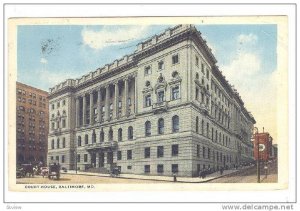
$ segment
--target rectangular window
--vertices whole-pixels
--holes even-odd
[[[65,148],[66,147],[66,143],[64,142],[66,142],[65,139],[66,138],[63,138],[62,147]]]
[[[59,162],[59,156],[56,156],[56,161]]]
[[[160,71],[164,69],[164,62],[163,61],[159,61],[158,64],[158,70]]]
[[[158,97],[158,103],[164,102],[164,91],[158,91],[158,95],[157,93]]]
[[[172,167],[172,173],[178,173],[178,164],[172,164],[171,169]]]
[[[144,70],[145,75],[147,75],[151,74],[151,66],[149,65],[150,66],[146,66]]]
[[[52,155],[51,158],[52,161],[54,159]]]
[[[207,154],[209,160],[210,158],[210,148],[208,148],[208,154],[207,152],[208,156]]]
[[[163,157],[164,157],[164,147],[162,146],[158,146],[157,149],[157,156],[158,158]]]
[[[132,158],[132,150],[127,150],[127,160],[131,160]]]
[[[206,76],[208,80],[209,78],[209,71],[210,70],[206,69]]]
[[[201,63],[201,71],[204,75],[204,65],[205,64]]]
[[[199,90],[200,89],[196,88],[196,92],[195,97],[196,100],[199,100]]]
[[[203,147],[202,155],[204,159],[205,157],[205,153],[206,155],[205,151],[205,147]]]
[[[122,160],[122,151],[118,151],[117,154],[117,160]]]
[[[84,154],[84,162],[88,162],[88,154]]]
[[[150,147],[146,147],[144,150],[144,158],[150,158],[150,154],[151,156],[150,151]]]
[[[196,56],[195,58],[195,62],[196,66],[199,66],[199,57]]]
[[[177,143],[176,145],[172,145],[172,156],[178,156],[178,154],[179,148]]]
[[[197,157],[200,157],[200,145],[197,145]]]
[[[63,154],[62,157],[61,162],[64,163],[65,161],[65,156]]]
[[[172,58],[172,63],[173,65],[179,63],[179,58],[178,53],[177,55],[173,55]]]
[[[62,121],[62,127],[65,128],[66,126],[66,120],[64,118]]]
[[[145,95],[145,105],[146,107],[150,107],[151,105],[151,95],[147,95],[146,97]]]
[[[172,100],[175,100],[180,98],[179,87],[180,86],[176,86],[172,88]]]
[[[164,171],[164,166],[162,164],[158,164],[160,165],[157,165],[157,173],[163,173]]]
[[[145,165],[144,168],[144,173],[150,173],[150,165]]]
[[[77,157],[77,162],[80,163],[80,154],[78,154]]]

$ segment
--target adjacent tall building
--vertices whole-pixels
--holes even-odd
[[[180,176],[197,176],[200,170],[210,168],[231,167],[253,161],[253,146],[251,142],[251,130],[255,121],[253,117],[246,109],[242,100],[237,91],[230,85],[216,65],[216,59],[198,30],[192,25],[178,25],[139,44],[135,52],[76,79],[69,79],[51,88],[49,96],[50,128],[48,139],[48,162],[59,162],[64,168],[84,170],[90,167],[103,172],[114,166],[118,166],[122,173],[157,175],[171,175],[175,173]]]
[[[28,163],[36,163],[41,162],[46,164],[47,160],[47,145],[49,116],[48,107],[49,109],[48,98],[48,92],[23,84],[18,82],[16,84],[16,110],[17,115],[16,124],[16,154],[16,158],[17,164]]]

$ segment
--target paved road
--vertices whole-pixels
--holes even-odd
[[[123,183],[121,184],[152,183],[164,183],[161,181],[141,180],[135,179],[125,179],[119,178],[103,177],[93,176],[81,175],[61,174],[61,176],[60,180],[51,180],[46,177],[44,178],[41,176],[36,176],[32,178],[17,178],[17,184],[67,184],[71,183],[76,184],[103,184],[107,183],[114,184]]]
[[[244,170],[242,170],[233,174],[209,181],[209,183],[257,183],[257,172],[256,165],[252,167]],[[267,177],[265,177],[264,172],[264,168],[263,170],[264,165],[261,165],[261,183],[276,183],[278,180],[277,168],[277,164],[278,163],[274,162],[270,164],[269,165],[269,173]]]

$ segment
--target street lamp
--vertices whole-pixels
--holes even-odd
[[[252,138],[250,139],[252,139],[254,144],[257,148],[257,183],[260,183],[260,159],[259,142],[258,133],[258,129],[259,128],[255,127],[254,126],[252,134]]]

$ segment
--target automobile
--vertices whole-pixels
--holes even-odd
[[[56,178],[58,181],[60,178],[60,169],[61,169],[59,164],[53,163],[55,164],[50,164],[49,169],[48,178],[51,179]]]
[[[49,168],[47,167],[42,167],[40,168],[41,174],[43,177],[48,176],[49,170]]]

